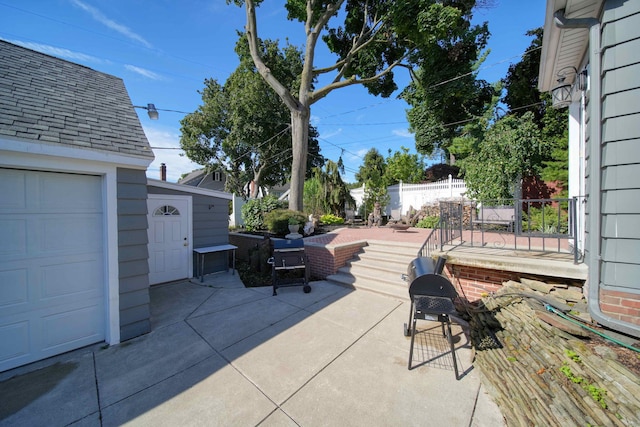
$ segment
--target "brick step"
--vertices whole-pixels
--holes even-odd
[[[356,257],[353,261],[358,260],[374,263],[380,262],[385,263],[392,263],[398,266],[402,265],[406,271],[406,267],[415,257],[415,255],[411,256],[404,254],[393,253],[389,252],[375,251],[361,251]]]
[[[376,254],[399,255],[408,257],[413,260],[416,257],[421,245],[392,242],[380,242],[370,241],[367,246],[363,247],[363,253],[370,254]]]

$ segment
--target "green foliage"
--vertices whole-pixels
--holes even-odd
[[[363,162],[355,176],[355,178],[360,184],[364,183],[373,186],[379,186],[383,185],[383,178],[387,166],[384,158],[376,148],[372,148],[365,154]]]
[[[344,166],[341,157],[337,163],[329,160],[326,162],[324,170],[317,168],[314,169],[314,176],[320,181],[322,188],[322,192],[324,211],[339,216],[344,214],[345,206],[354,206],[355,202],[341,176],[344,171]]]
[[[235,47],[241,63],[223,85],[212,79],[206,79],[204,88],[201,92],[202,104],[196,111],[185,116],[181,121],[181,136],[180,143],[187,157],[197,163],[212,168],[223,168],[227,174],[226,189],[237,194],[244,194],[244,188],[248,182],[255,181],[255,189],[287,182],[291,171],[291,135],[289,130],[290,112],[257,72],[250,56],[245,35],[241,35]],[[277,41],[265,40],[259,44],[264,57],[269,61],[272,73],[291,86],[299,85],[298,77],[302,69],[302,56],[298,49],[289,45],[280,50]],[[308,157],[308,167],[322,166],[324,159],[320,156],[316,129],[309,125]],[[249,196],[256,197],[256,193]]]
[[[503,100],[514,114],[520,116],[530,111],[534,116],[534,121],[541,130],[541,137],[550,148],[548,155],[542,160],[540,175],[544,181],[556,181],[563,190],[559,196],[566,197],[568,186],[568,113],[566,109],[556,109],[551,107],[552,102],[550,93],[540,93],[537,88],[541,51],[543,31],[541,27],[528,32],[527,35],[534,37],[521,61],[510,66],[504,82],[506,93]]]
[[[548,155],[549,147],[541,138],[539,129],[533,121],[533,114],[529,112],[520,117],[506,116],[497,121],[486,133],[482,144],[479,150],[460,162],[461,169],[464,171],[466,184],[469,189],[468,194],[471,198],[483,200],[490,199],[507,199],[513,197],[515,187],[522,177],[536,175],[540,170],[542,160]]]
[[[338,216],[331,214],[325,214],[321,216],[319,220],[321,224],[330,225],[339,225],[344,223],[344,219]]]
[[[276,209],[267,213],[264,218],[264,223],[269,231],[277,235],[285,235],[289,233],[288,225],[297,225],[304,224],[305,220],[305,216],[303,212],[298,212],[286,209]]]
[[[437,216],[427,216],[419,221],[415,226],[418,228],[434,229],[437,225],[441,217]]]
[[[242,218],[246,229],[250,231],[265,230],[264,215],[273,210],[282,208],[283,204],[274,196],[268,196],[260,199],[250,199],[246,204],[242,206],[241,211]]]
[[[383,175],[383,181],[387,186],[396,184],[401,181],[404,183],[418,183],[422,181],[424,177],[424,157],[416,154],[408,154],[409,149],[402,145],[401,150],[389,155],[386,160],[386,168]]]
[[[366,186],[364,191],[363,204],[359,208],[359,215],[366,219],[367,215],[372,212],[373,212],[375,203],[379,203],[382,211],[384,211],[384,208],[388,205],[390,201],[390,197],[387,190],[386,186],[373,187],[371,186]]]
[[[568,231],[568,213],[558,207],[549,206],[545,206],[542,208],[535,208],[531,207],[528,212],[523,213],[522,228],[523,231],[536,231],[548,234],[566,234]]]
[[[325,212],[325,207],[324,190],[319,178],[313,177],[305,181],[303,193],[303,202],[304,210],[311,213],[316,216],[317,216]]]
[[[596,402],[600,405],[602,409],[607,409],[608,406],[605,400],[605,397],[607,393],[606,389],[598,387],[587,379],[583,377],[575,375],[568,363],[565,361],[559,369],[569,380],[575,384],[580,385],[592,398]],[[579,356],[570,350],[566,350],[568,357],[575,363],[582,363]]]

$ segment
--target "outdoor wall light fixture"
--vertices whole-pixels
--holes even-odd
[[[154,104],[147,104],[147,106],[135,106],[134,104],[134,108],[139,108],[147,110],[148,115],[151,120],[158,120],[159,116],[159,113]]]
[[[562,69],[557,73],[558,79],[557,78],[558,86],[552,89],[552,104],[554,108],[563,108],[569,106],[572,101],[572,91],[575,86],[575,90],[584,91],[587,87],[587,73],[586,69],[580,72],[573,66],[569,66]],[[574,85],[565,82],[567,76],[571,75],[575,73]]]

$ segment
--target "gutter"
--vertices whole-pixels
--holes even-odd
[[[587,200],[589,208],[589,225],[590,237],[588,263],[589,268],[588,277],[588,308],[593,319],[606,326],[613,326],[616,330],[638,337],[639,331],[633,328],[627,323],[603,313],[600,308],[600,300],[599,296],[601,268],[601,169],[602,121],[601,52],[601,24],[597,18],[580,18],[572,19],[566,18],[564,8],[554,12],[554,24],[561,29],[574,29],[585,28],[589,29],[589,63],[591,71],[590,92],[590,143],[591,149],[589,161],[589,178],[591,182],[590,189],[598,189],[597,194],[590,193]]]

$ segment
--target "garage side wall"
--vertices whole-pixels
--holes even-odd
[[[146,333],[150,332],[149,269],[148,265],[147,206],[147,195],[146,176],[144,171],[118,168],[117,173],[118,224],[118,245],[120,316],[120,332],[122,341],[127,340]]]
[[[600,215],[602,219],[600,240],[601,248],[600,306],[603,313],[629,325],[634,331],[633,335],[640,336],[640,261],[640,190],[640,102],[640,2],[607,1],[602,20],[602,141],[601,186],[600,191],[602,203]],[[596,195],[599,189],[593,189]]]
[[[229,200],[194,193],[177,191],[170,189],[148,186],[148,193],[153,194],[187,195],[192,197],[192,212],[193,248],[197,248],[225,244],[229,243]],[[228,253],[216,253],[207,255],[204,274],[221,271],[227,268],[228,257]],[[194,269],[193,276],[198,276],[199,272],[195,272],[197,265],[195,258],[193,262]]]

